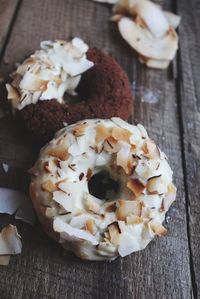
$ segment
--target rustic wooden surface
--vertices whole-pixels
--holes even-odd
[[[7,0],[1,0],[0,3],[0,55],[1,55],[4,48],[4,44],[6,43],[6,39],[9,35],[9,31],[14,20],[16,11],[17,11],[17,7],[19,3],[19,1],[17,0],[9,0],[9,4]]]
[[[43,233],[39,224],[31,227],[6,216],[0,216],[0,222],[2,226],[11,221],[17,225],[23,241],[23,251],[21,256],[12,257],[9,267],[0,267],[0,298],[108,298],[175,298],[199,298],[200,280],[200,228],[199,221],[200,207],[199,203],[200,193],[200,158],[199,154],[200,142],[200,87],[198,83],[200,74],[200,57],[199,53],[200,43],[200,1],[175,0],[164,1],[165,7],[178,12],[183,18],[179,29],[180,37],[180,49],[177,58],[167,71],[159,71],[149,70],[139,64],[134,53],[123,41],[119,35],[114,24],[107,22],[111,12],[111,7],[107,5],[96,4],[89,0],[78,0],[8,1],[0,0],[0,51],[1,55],[0,74],[7,76],[14,68],[15,63],[21,61],[38,47],[41,40],[59,38],[68,39],[74,36],[79,36],[92,46],[96,46],[115,57],[127,72],[133,85],[133,91],[135,98],[133,113],[131,118],[131,122],[141,122],[147,127],[150,134],[167,154],[174,171],[175,182],[178,187],[177,201],[171,210],[169,216],[170,220],[166,225],[170,231],[165,238],[157,238],[144,250],[122,259],[118,259],[111,263],[84,262],[72,257],[63,256],[61,248]],[[0,120],[0,163],[8,163],[10,168],[7,174],[0,168],[0,186],[8,187],[27,192],[28,186],[27,170],[32,164],[37,154],[35,149],[27,144],[18,128],[14,126],[12,119],[8,116]],[[147,96],[151,91],[155,98],[152,103]]]

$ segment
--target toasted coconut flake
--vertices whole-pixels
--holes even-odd
[[[135,197],[137,197],[142,193],[145,188],[144,184],[142,183],[137,179],[129,179],[127,183],[127,187],[132,191]]]
[[[167,184],[165,184],[164,179],[163,181],[162,175],[158,175],[160,176],[153,177],[149,179],[147,185],[147,189],[149,193],[162,194],[167,192]]]
[[[140,216],[141,212],[141,205],[139,201],[120,200],[119,200],[119,207],[116,213],[117,219],[120,220],[125,221],[127,216],[132,215]]]
[[[155,234],[159,236],[163,236],[167,234],[167,229],[161,224],[159,223],[161,222],[155,221],[152,220],[149,224],[152,230]]]
[[[111,213],[116,211],[117,209],[116,202],[113,203],[106,207],[106,212]]]
[[[61,161],[54,159],[56,160],[51,160],[44,162],[43,166],[45,171],[45,172],[49,173],[54,174],[58,166],[59,168],[60,166],[59,162]]]
[[[91,211],[95,214],[99,214],[100,212],[101,205],[101,201],[97,198],[87,193],[85,195],[85,206],[87,210]]]
[[[133,48],[139,53],[145,57],[149,57],[153,59],[166,60],[172,60],[174,57],[178,48],[178,38],[176,33],[173,28],[169,29],[162,39],[158,39],[152,36],[147,29],[138,24],[130,19],[123,16],[118,23],[118,27],[120,32],[122,36],[132,48]]]
[[[73,210],[73,203],[71,198],[71,194],[70,193],[68,194],[62,191],[56,191],[54,192],[53,193],[53,200],[60,204],[67,212],[72,212]]]
[[[85,224],[85,229],[88,231],[92,234],[94,233],[94,227],[95,229],[94,225],[94,221],[91,219],[90,219],[86,221]]]
[[[61,160],[62,161],[64,161],[68,159],[69,158],[69,154],[67,150],[66,149],[61,147],[62,148],[56,147],[58,148],[53,148],[48,151],[48,155],[55,157]]]
[[[169,184],[168,188],[168,192],[163,200],[163,205],[164,211],[168,211],[170,207],[175,200],[176,196],[176,188],[172,182],[171,184]]]
[[[92,215],[88,214],[84,214],[80,213],[82,214],[75,216],[73,216],[70,222],[70,225],[76,228],[80,228],[81,229],[85,227],[85,225],[86,221],[91,220],[92,220]]]
[[[14,226],[10,224],[9,225],[3,228],[0,234],[0,255],[12,255],[19,254],[21,253],[22,245],[20,236],[17,231],[17,228]]]
[[[128,225],[131,224],[138,224],[143,223],[143,219],[141,217],[134,215],[130,215],[126,217],[126,222]]]
[[[122,142],[120,142],[121,146],[121,148],[118,152],[117,154],[117,158],[116,162],[117,166],[121,166],[124,170],[126,174],[128,174],[130,169],[130,161],[129,159],[131,146],[129,144]]]
[[[91,169],[92,168],[88,168],[86,176],[87,180],[89,181],[93,175],[93,173]]]
[[[20,96],[16,88],[15,88],[11,85],[10,84],[6,84],[6,86],[8,94],[8,99],[15,101],[18,101],[20,98]]]
[[[106,241],[108,242],[100,242],[97,247],[97,252],[99,255],[113,258],[113,256],[117,255],[116,254],[116,246],[113,246],[110,242]]]
[[[160,157],[160,152],[154,141],[150,139],[148,139],[143,146],[143,151],[145,156],[151,159],[159,159]]]
[[[156,4],[148,0],[136,0],[132,1],[127,1],[127,9],[130,14],[133,18],[140,17],[144,23],[145,25],[156,38],[162,38],[169,29],[169,24],[167,20],[160,7]],[[122,2],[124,3],[124,1],[119,1],[119,3]]]
[[[131,135],[132,135],[132,133],[126,129],[115,127],[113,127],[112,132],[111,134],[114,139],[118,141],[124,141],[129,143],[131,141],[129,140]]]
[[[111,223],[108,227],[109,237],[110,242],[115,245],[119,245],[120,241],[120,232],[119,227],[117,222],[113,222],[115,223]]]
[[[88,125],[83,123],[78,125],[73,129],[73,134],[75,137],[79,137],[84,135],[85,133],[85,131]]]
[[[164,69],[168,68],[169,65],[171,61],[170,60],[166,60],[152,59],[148,57],[145,57],[141,55],[139,55],[139,61],[143,64],[144,64],[148,67],[156,69]]]
[[[48,81],[46,80],[41,80],[37,75],[30,73],[25,73],[25,74],[20,82],[19,87],[22,89],[33,91],[35,91],[45,89],[43,90],[47,89],[44,87],[47,86]]]
[[[117,139],[115,139],[111,136],[110,136],[106,138],[104,145],[104,150],[109,153],[114,153],[118,151],[118,144],[116,140]]]
[[[8,255],[2,256],[4,255],[0,256],[0,265],[3,266],[7,266],[9,264],[10,260],[10,256]]]
[[[126,232],[123,232],[121,236],[120,245],[118,251],[121,257],[127,256],[133,252],[140,250],[140,245],[138,243],[136,238],[130,234]]]
[[[96,136],[95,140],[96,144],[98,144],[103,141],[110,136],[111,132],[111,129],[110,128],[106,128],[103,124],[104,123],[101,123],[97,125],[96,128]]]
[[[69,237],[75,237],[76,239],[83,240],[90,242],[94,245],[97,245],[98,243],[95,237],[87,231],[71,227],[71,226],[60,219],[58,218],[56,218],[53,223],[53,228],[55,232],[59,232],[61,236],[62,239],[70,240],[71,238]]]
[[[163,11],[160,6],[148,0],[126,0],[128,1],[119,0],[113,9],[115,14],[112,19],[118,23],[119,30],[122,36],[139,54],[139,61],[147,66],[152,68],[163,69],[167,68],[170,62],[174,57],[178,47],[178,38],[174,29],[176,29],[180,22],[180,17],[168,12]],[[129,19],[125,17],[129,15]]]
[[[57,186],[50,180],[46,180],[48,181],[43,182],[41,185],[42,190],[45,191],[52,193],[57,190],[58,190]]]

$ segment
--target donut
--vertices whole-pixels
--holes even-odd
[[[128,78],[125,73],[115,60],[98,49],[94,48],[89,48],[81,39],[75,38],[70,42],[60,41],[45,41],[41,43],[41,50],[37,51],[27,59],[19,66],[14,74],[12,83],[6,85],[8,92],[8,98],[12,105],[13,110],[17,118],[29,132],[32,139],[43,143],[53,138],[54,133],[63,127],[63,123],[72,124],[82,119],[91,118],[109,118],[117,116],[127,120],[132,111],[132,94]],[[75,96],[78,95],[78,100]]]
[[[168,211],[176,196],[176,188],[172,181],[173,173],[168,163],[166,156],[149,137],[145,129],[141,124],[131,125],[119,118],[109,119],[92,119],[81,121],[66,127],[57,132],[53,140],[42,148],[38,159],[31,171],[30,196],[39,219],[45,231],[68,251],[83,259],[92,260],[113,260],[119,256],[123,257],[145,248],[150,241],[157,235],[162,236],[166,234],[167,230],[162,224]]]

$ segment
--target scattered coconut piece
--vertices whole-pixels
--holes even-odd
[[[119,0],[113,8],[114,16],[110,19],[113,21],[118,22],[118,27],[121,34],[128,44],[139,53],[139,61],[149,67],[159,69],[166,69],[175,56],[178,46],[178,37],[175,31],[180,22],[180,17],[172,13],[163,11],[160,6],[148,0]]]
[[[166,18],[161,9],[161,7],[151,1],[147,0],[133,0],[135,1],[130,0],[126,1],[122,0],[119,0],[117,4],[113,10],[117,13],[123,12],[125,9],[132,17],[134,19],[138,17],[141,19],[141,24],[144,24],[151,32],[156,38],[162,38],[165,34],[169,28],[169,24]]]
[[[141,63],[146,65],[147,67],[157,69],[164,69],[168,68],[169,65],[171,61],[169,60],[165,60],[153,59],[140,55],[139,54],[138,58]]]
[[[5,188],[0,188],[0,213],[5,213],[11,215],[15,214],[15,218],[21,220],[30,224],[34,224],[34,213],[31,201],[27,196],[17,191]]]
[[[20,254],[21,252],[22,247],[21,238],[17,231],[17,227],[10,224],[9,225],[3,228],[0,234],[0,255],[11,255]]]
[[[171,27],[162,39],[155,38],[149,33],[147,28],[142,28],[139,24],[126,17],[122,17],[118,23],[118,27],[120,32],[122,36],[132,48],[134,48],[137,52],[146,57],[149,57],[153,59],[164,60],[172,60],[174,57],[178,48],[178,38],[176,32]]]
[[[5,173],[8,173],[9,169],[9,165],[5,163],[2,163],[2,167]]]
[[[4,255],[6,256],[3,255],[1,256],[0,257],[0,265],[3,266],[7,266],[9,264],[10,260],[10,256],[8,255]]]

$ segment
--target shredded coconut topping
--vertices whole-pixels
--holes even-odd
[[[83,73],[93,66],[93,63],[87,59],[86,54],[88,47],[80,38],[75,38],[68,42],[60,40],[52,41],[42,41],[40,45],[41,49],[38,50],[22,63],[17,69],[12,76],[13,80],[11,84],[6,84],[8,95],[8,99],[10,100],[14,110],[17,109],[21,110],[27,105],[36,103],[40,100],[49,100],[54,99],[63,104],[63,99],[64,93],[75,94],[75,90],[79,83],[81,78],[81,74]]]
[[[165,155],[148,136],[145,128],[141,125],[131,125],[118,118],[113,118],[109,120],[86,120],[64,128],[58,132],[53,140],[41,150],[40,156],[32,170],[32,180],[30,188],[33,202],[41,220],[44,224],[48,218],[53,224],[52,230],[60,235],[60,242],[64,248],[72,251],[81,258],[95,260],[115,259],[118,255],[123,257],[131,253],[145,248],[155,235],[161,236],[166,234],[167,230],[162,224],[165,218],[165,214],[175,199],[176,189],[172,182],[172,172]],[[113,180],[120,182],[119,189],[114,198],[112,193],[108,192],[103,200],[89,193],[88,181],[95,175],[103,171],[107,171]]]

